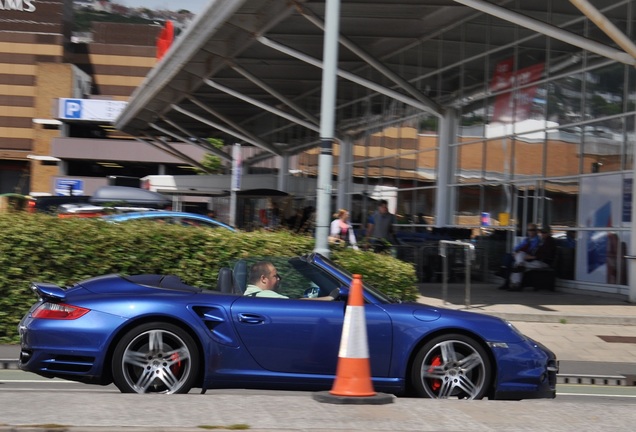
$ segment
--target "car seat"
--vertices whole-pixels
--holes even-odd
[[[223,267],[219,269],[217,281],[217,291],[228,294],[231,293],[239,293],[235,285],[235,281],[232,269],[228,267]]]
[[[242,295],[247,287],[248,268],[247,261],[243,260],[240,260],[235,263],[233,271],[234,285],[235,292]]]

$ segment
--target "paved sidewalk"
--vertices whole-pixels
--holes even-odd
[[[552,291],[541,290],[536,292],[531,288],[526,288],[522,291],[506,291],[498,289],[498,283],[472,283],[467,297],[465,284],[447,284],[446,302],[444,302],[443,284],[433,283],[423,283],[418,285],[421,296],[419,301],[430,305],[488,313],[513,321],[544,322],[562,322],[584,324],[636,325],[636,304],[631,304],[622,296],[607,294],[603,295],[560,290]]]

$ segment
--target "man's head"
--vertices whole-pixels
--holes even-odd
[[[537,235],[539,233],[537,232],[538,228],[537,225],[533,223],[529,223],[527,227],[527,235],[533,237]]]
[[[275,267],[271,262],[265,261],[261,261],[252,265],[249,272],[248,283],[256,286],[263,290],[275,290],[277,287],[281,279]]]
[[[387,200],[383,200],[380,200],[378,204],[378,211],[381,213],[387,213],[388,211],[388,204]]]
[[[551,231],[549,227],[542,227],[539,231],[539,232],[543,238],[550,236],[551,232]]]

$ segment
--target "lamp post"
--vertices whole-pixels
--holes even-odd
[[[335,124],[335,111],[338,53],[338,43],[340,0],[327,0],[326,7],[325,33],[324,38],[320,128],[320,144],[319,167],[317,192],[315,243],[315,251],[328,257],[329,253],[328,241],[331,207],[332,181],[333,147]]]

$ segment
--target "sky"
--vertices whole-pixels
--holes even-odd
[[[172,0],[111,0],[111,3],[115,3],[130,7],[143,7],[155,10],[172,10],[174,11],[184,9],[196,14],[200,13],[207,5],[211,0],[182,0],[178,1]]]

